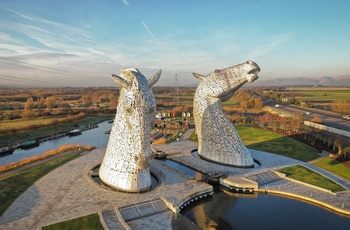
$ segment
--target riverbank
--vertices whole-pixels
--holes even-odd
[[[26,141],[31,140],[36,140],[43,139],[59,135],[68,133],[68,132],[78,128],[81,129],[96,125],[104,121],[109,120],[113,118],[113,116],[95,116],[91,117],[85,117],[76,121],[61,125],[54,125],[49,127],[27,130],[12,134],[10,133],[2,134],[0,140],[0,147],[7,147],[16,146]]]
[[[76,144],[72,145],[64,145],[57,149],[51,150],[41,155],[35,156],[34,157],[26,158],[18,162],[9,163],[9,164],[2,166],[0,166],[0,178],[5,177],[5,175],[9,175],[11,174],[34,166],[57,158],[68,154],[73,154],[84,151],[90,151],[94,149],[96,147],[92,146],[74,145]]]

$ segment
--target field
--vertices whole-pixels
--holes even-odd
[[[283,94],[289,97],[295,97],[297,100],[310,102],[325,101],[330,102],[334,100],[345,100],[350,101],[350,88],[298,88],[290,88],[289,87],[290,91],[280,91],[279,93]]]
[[[1,122],[0,126],[0,130],[10,130],[15,129],[19,127],[24,128],[30,126],[34,126],[39,125],[44,126],[49,125],[56,121],[59,122],[65,119],[66,118],[36,118],[38,119],[24,120],[6,120]]]

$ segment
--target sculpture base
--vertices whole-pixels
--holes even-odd
[[[200,158],[205,160],[208,161],[222,165],[233,167],[242,168],[254,168],[254,162],[253,164],[245,165],[239,165],[226,163],[223,161],[211,159],[202,155],[198,152],[198,155]]]
[[[116,190],[118,190],[128,192],[136,192],[134,193],[146,191],[150,189],[152,184],[151,179],[149,168],[145,169],[146,170],[141,170],[136,174],[135,174],[128,172],[117,172],[113,170],[111,170],[101,165],[99,173],[100,178],[101,182],[107,185]]]

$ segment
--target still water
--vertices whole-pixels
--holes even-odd
[[[107,146],[109,135],[104,133],[106,131],[111,129],[112,124],[107,121],[100,123],[98,128],[92,129],[85,131],[80,135],[71,137],[67,136],[60,138],[48,141],[43,142],[37,147],[32,148],[24,150],[20,149],[16,149],[13,154],[0,157],[0,165],[4,165],[12,162],[16,162],[22,159],[42,154],[49,150],[56,149],[62,145],[67,144],[73,144],[92,145],[98,148],[104,148]]]
[[[181,213],[203,229],[244,229],[253,229],[270,230],[279,229],[308,229],[327,230],[350,229],[350,217],[346,217],[321,207],[309,203],[294,199],[278,196],[259,193],[249,194],[242,194],[229,192],[225,187],[216,187],[212,198],[201,201],[195,205],[189,207]],[[198,172],[194,170],[171,160],[165,160],[166,164],[194,177]]]
[[[217,190],[214,194],[212,198],[203,201],[195,206],[189,207],[183,211],[183,215],[198,225],[203,229],[245,229],[256,229],[267,230],[291,229],[295,230],[299,229],[336,230],[349,229],[350,223],[350,218],[338,214],[317,206],[298,200],[277,196],[259,193],[251,194],[242,194],[232,193],[225,190]]]

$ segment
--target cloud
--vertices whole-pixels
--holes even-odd
[[[8,8],[8,10],[25,19],[31,20],[32,21],[37,22],[34,18],[20,13],[11,9]]]
[[[72,38],[62,33],[61,34],[62,36],[70,40],[83,46],[87,48],[88,48],[88,50],[95,54],[100,55],[104,55],[105,53],[98,50],[94,49],[83,43],[78,41],[78,40]]]
[[[123,5],[130,6],[129,2],[127,0],[123,0],[121,1],[125,4]]]
[[[144,27],[153,38],[153,39],[157,41],[157,39],[154,35],[149,29],[145,22],[143,21],[141,21],[141,22]]]

